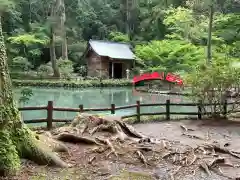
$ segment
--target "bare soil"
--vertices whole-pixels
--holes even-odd
[[[240,159],[234,157],[227,153],[218,153],[218,157],[224,158],[228,162],[221,166],[215,168],[219,170],[217,172],[212,171],[208,174],[204,168],[203,169],[199,168],[199,164],[195,164],[195,153],[188,161],[194,160],[191,166],[181,166],[165,158],[160,159],[156,154],[151,154],[151,157],[148,152],[144,152],[144,156],[146,157],[147,164],[142,162],[140,158],[138,161],[135,155],[125,150],[118,154],[118,158],[115,157],[114,154],[107,156],[95,151],[101,151],[101,149],[96,146],[70,143],[65,143],[69,151],[68,153],[64,152],[58,153],[61,158],[66,162],[71,165],[71,168],[63,169],[39,166],[26,160],[22,162],[23,167],[19,175],[16,177],[6,178],[9,180],[72,180],[125,180],[129,179],[134,180],[149,180],[153,179],[166,180],[176,179],[183,180],[222,180],[233,179],[237,180],[240,176]],[[164,122],[144,124],[138,124],[134,125],[135,129],[145,135],[157,140],[158,139],[175,142],[171,145],[179,151],[190,147],[193,149],[197,148],[206,143],[213,144],[216,142],[236,153],[240,151],[240,145],[239,141],[240,137],[240,123],[236,122],[216,121],[211,121],[188,120],[184,121]],[[187,130],[187,133],[183,133]]]

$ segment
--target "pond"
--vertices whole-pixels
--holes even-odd
[[[111,104],[115,104],[115,106],[123,106],[127,105],[136,104],[137,99],[142,103],[165,103],[168,98],[171,102],[178,103],[186,103],[192,101],[186,97],[175,95],[165,95],[145,93],[140,93],[136,91],[131,87],[115,88],[87,88],[81,89],[49,88],[31,87],[33,94],[28,102],[19,104],[19,107],[36,106],[46,106],[48,101],[54,101],[54,107],[78,108],[80,104],[83,104],[85,108],[99,108],[110,107]],[[40,111],[28,111],[22,112],[23,120],[39,119],[46,118],[47,112],[44,110]],[[156,107],[141,107],[141,112],[149,113],[158,112],[165,112],[166,110],[165,106],[160,106]],[[54,118],[63,119],[71,119],[77,114],[73,112],[54,112]],[[171,111],[180,112],[197,112],[197,107],[189,107],[171,106]],[[115,115],[128,115],[136,113],[136,108],[130,108],[132,109],[117,110]],[[17,88],[14,90],[16,99],[19,99],[21,95],[20,91],[24,88]],[[97,113],[104,114],[111,112],[99,112]]]

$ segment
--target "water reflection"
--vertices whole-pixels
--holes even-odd
[[[168,98],[171,102],[178,103],[190,102],[190,100],[186,97],[174,95],[163,95],[157,94],[141,93],[137,92],[131,88],[98,88],[76,89],[52,88],[31,88],[33,92],[33,95],[29,101],[25,104],[20,106],[46,106],[48,101],[54,101],[54,106],[61,107],[68,107],[77,108],[81,104],[83,104],[85,108],[104,107],[110,107],[111,104],[115,104],[117,106],[121,106],[135,104],[138,99],[141,103],[165,103]],[[22,113],[25,120],[30,119],[46,118],[46,111],[27,111]],[[54,118],[65,118],[69,119],[74,117],[76,113],[66,112],[54,112]],[[142,107],[141,112],[165,112],[165,105],[160,107]],[[196,107],[175,107],[171,106],[171,111],[180,112],[192,112],[196,111]],[[116,111],[116,115],[125,115],[132,114],[136,112],[136,108],[127,109]],[[17,100],[20,96],[21,89],[15,89],[15,93]]]

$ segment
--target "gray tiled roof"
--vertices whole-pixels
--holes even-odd
[[[115,59],[130,59],[128,60],[134,59],[135,56],[134,55],[130,48],[130,45],[125,43],[112,42],[96,40],[90,40],[89,43],[92,48],[97,54],[101,56],[106,56]]]

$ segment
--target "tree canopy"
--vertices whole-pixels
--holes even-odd
[[[25,59],[32,65],[30,70],[36,71],[40,67],[51,61],[53,67],[57,68],[57,58],[68,59],[72,62],[75,72],[79,72],[85,65],[84,59],[81,58],[89,39],[97,39],[131,43],[138,60],[140,59],[146,70],[190,71],[195,64],[205,61],[207,51],[209,11],[209,6],[212,5],[214,11],[211,42],[212,44],[212,56],[217,57],[227,56],[235,61],[239,60],[240,23],[239,20],[240,16],[238,8],[240,5],[239,1],[230,0],[226,1],[221,0],[215,1],[211,1],[178,0],[116,0],[112,1],[108,0],[101,1],[89,0],[59,0],[41,1],[35,0],[27,1],[23,0],[15,1],[13,6],[13,1],[1,0],[2,7],[8,7],[8,11],[2,13],[3,32],[6,40],[7,50],[9,57],[8,61],[11,67],[19,66],[17,60]],[[61,70],[55,70],[56,75]]]

